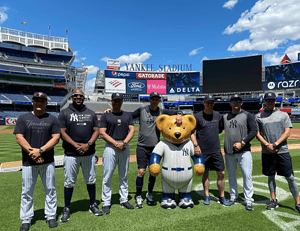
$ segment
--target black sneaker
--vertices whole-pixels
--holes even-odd
[[[64,207],[64,208],[61,215],[60,222],[68,222],[70,217],[70,209],[68,207]]]
[[[299,213],[300,213],[300,204],[295,204],[295,211]]]
[[[273,200],[275,199],[271,199],[270,202],[270,204],[265,208],[268,210],[272,210],[278,207],[279,207],[277,199]]]
[[[89,212],[92,213],[97,216],[102,216],[103,214],[103,213],[98,207],[96,203],[95,203],[91,205],[90,204]]]
[[[20,231],[28,231],[30,228],[30,223],[22,223],[21,228],[20,226]]]
[[[120,206],[124,208],[132,210],[130,209],[134,209],[134,205],[133,207],[131,204],[130,205],[128,201],[125,202],[120,204]]]
[[[109,214],[110,212],[110,206],[103,206],[102,208],[103,214]]]
[[[253,205],[251,201],[247,201],[246,206],[245,208],[247,209],[245,210],[252,211],[254,210]]]
[[[151,194],[147,192],[146,197],[147,205],[151,206],[155,206],[156,204],[156,202],[155,202],[153,197],[152,194]]]
[[[50,219],[46,221],[49,227],[50,228],[54,228],[58,226],[58,225],[55,219]]]
[[[222,204],[225,208],[226,207],[231,206],[231,203],[228,201],[227,201],[225,197],[219,197],[218,203]]]

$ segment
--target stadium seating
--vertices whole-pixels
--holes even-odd
[[[61,78],[64,78],[65,70],[58,70],[44,69],[46,68],[41,69],[37,68],[27,67],[27,68],[30,72],[31,74],[40,75],[51,75],[53,77],[57,76],[61,76]]]
[[[35,58],[34,53],[30,52],[26,52],[12,49],[8,49],[0,47],[0,51],[2,54],[2,58],[7,60],[18,61],[25,62],[25,63],[29,62],[30,63],[37,62],[37,60]]]
[[[28,102],[29,100],[21,94],[21,92],[16,91],[12,91],[0,90],[0,95],[1,93],[11,100]]]
[[[3,70],[5,72],[12,72],[23,73],[27,73],[23,66],[19,66],[6,64],[7,65],[0,64],[0,71]]]

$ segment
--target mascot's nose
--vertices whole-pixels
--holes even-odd
[[[176,132],[175,135],[175,136],[178,140],[181,135],[181,133],[180,132]]]

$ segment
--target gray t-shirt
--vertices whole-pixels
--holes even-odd
[[[270,111],[266,110],[262,113],[256,115],[256,121],[258,129],[265,140],[269,143],[273,143],[275,142],[281,137],[285,130],[285,128],[292,128],[292,124],[290,119],[287,113],[279,111],[278,109]],[[287,140],[284,140],[279,146],[279,150],[277,154],[287,153],[288,149]],[[262,144],[262,153],[268,154],[272,153],[268,151],[266,146]]]

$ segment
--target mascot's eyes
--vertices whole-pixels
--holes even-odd
[[[173,127],[169,127],[169,130],[173,129],[171,128]]]
[[[183,128],[184,129],[185,129],[184,125]]]

